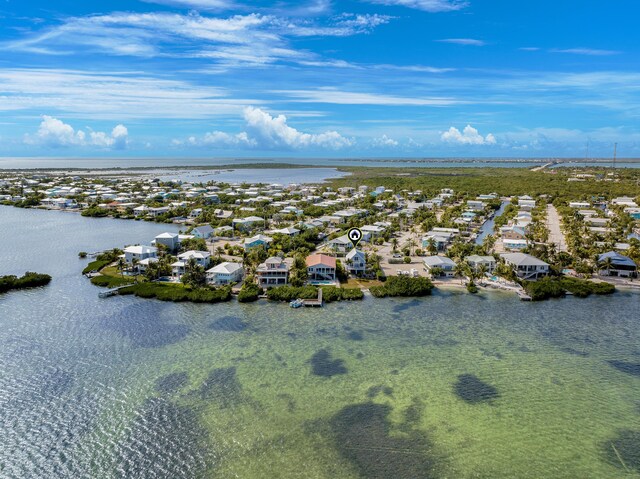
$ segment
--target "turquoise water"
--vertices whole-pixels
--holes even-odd
[[[77,259],[77,253],[148,240],[167,227],[148,223],[85,219],[77,215],[0,207],[0,263],[4,272],[20,273],[27,269],[51,273],[55,278],[47,288],[4,294],[0,303],[0,477],[15,478],[167,478],[640,478],[640,294],[620,293],[610,297],[527,303],[505,293],[469,294],[444,290],[421,300],[374,300],[301,309],[270,303],[206,305],[164,303],[125,297],[98,300],[97,291],[79,273],[86,262]]]

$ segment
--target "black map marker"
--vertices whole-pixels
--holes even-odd
[[[352,243],[354,248],[356,248],[363,237],[363,235],[362,231],[358,228],[351,228],[348,232],[348,237],[351,242]]]

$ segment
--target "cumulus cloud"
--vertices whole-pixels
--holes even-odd
[[[175,140],[171,143],[175,146],[191,145],[198,146],[211,146],[221,148],[228,148],[301,149],[309,148],[338,149],[352,146],[354,141],[341,135],[335,131],[328,131],[318,134],[302,132],[289,125],[286,115],[274,116],[262,109],[253,107],[246,107],[243,112],[246,126],[246,131],[234,134],[218,131],[209,132],[202,138],[191,137],[185,141],[181,140]]]
[[[399,146],[399,142],[389,137],[385,134],[382,137],[376,138],[372,141],[373,146],[376,147],[391,147],[391,148]]]
[[[490,133],[484,137],[479,134],[478,130],[469,125],[467,125],[462,132],[456,128],[452,127],[441,135],[441,140],[447,143],[465,145],[496,145],[496,139],[493,134]]]
[[[468,6],[469,2],[465,0],[368,0],[369,3],[380,4],[391,6],[402,6],[421,10],[434,13],[441,12],[447,12],[459,10]]]
[[[110,134],[103,132],[88,129],[88,133],[82,130],[76,130],[70,125],[56,118],[44,114],[38,130],[34,135],[26,135],[24,139],[25,143],[35,145],[57,148],[61,147],[84,146],[94,146],[102,148],[115,149],[125,149],[128,143],[128,130],[124,125],[120,124],[113,128]]]

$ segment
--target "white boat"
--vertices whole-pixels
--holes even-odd
[[[294,308],[298,308],[303,306],[304,304],[303,300],[301,299],[297,299],[290,302],[290,307]]]

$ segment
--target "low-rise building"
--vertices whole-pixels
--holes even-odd
[[[214,228],[207,224],[207,225],[198,226],[192,229],[191,233],[194,237],[202,239],[208,239],[213,236],[214,232]]]
[[[263,263],[258,266],[256,270],[256,279],[259,286],[265,288],[287,285],[288,284],[290,268],[288,264],[280,257],[270,257]]]
[[[125,261],[129,264],[133,264],[134,260],[138,262],[150,258],[157,258],[157,248],[151,246],[139,245],[129,246],[124,249],[124,256]]]
[[[169,252],[176,252],[179,248],[180,242],[179,235],[175,233],[165,232],[155,237],[154,244],[157,246],[161,245],[165,247]]]
[[[505,263],[511,267],[519,278],[526,280],[535,280],[547,275],[549,272],[549,264],[533,256],[522,253],[505,253],[500,256],[505,262]]]
[[[434,274],[434,269],[441,271],[444,276],[449,277],[453,277],[455,274],[456,263],[451,259],[445,256],[429,256],[424,258],[423,262],[428,273],[432,275]]]
[[[624,277],[637,277],[637,266],[632,259],[617,252],[613,251],[609,251],[609,252],[602,254],[598,257],[598,265],[601,275]]]
[[[345,264],[346,268],[350,274],[359,275],[366,273],[367,265],[366,260],[366,256],[364,252],[355,248],[346,254],[345,259]]]
[[[306,258],[308,277],[310,281],[336,281],[336,258],[334,257],[323,254],[313,254]]]
[[[240,282],[244,276],[244,270],[241,263],[231,262],[224,262],[206,271],[208,284],[219,286]]]
[[[243,245],[246,252],[254,248],[262,247],[266,249],[273,240],[271,237],[259,234],[250,238],[245,238]]]
[[[474,271],[479,271],[483,266],[486,268],[487,272],[492,273],[494,270],[496,265],[496,261],[493,256],[489,256],[471,255],[466,258],[467,262]]]

